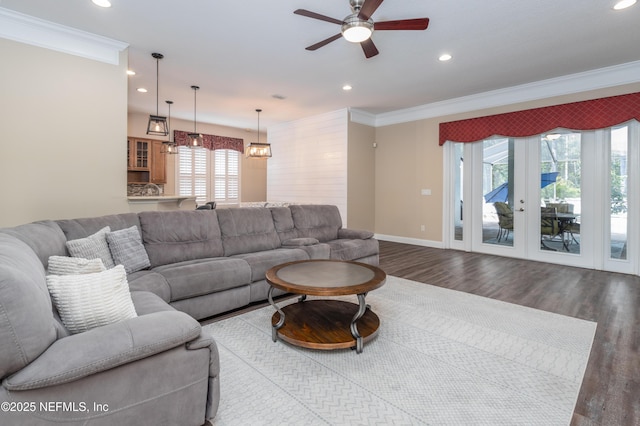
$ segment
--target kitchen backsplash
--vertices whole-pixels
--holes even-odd
[[[164,190],[163,185],[149,184],[127,184],[127,196],[156,196],[164,194]]]

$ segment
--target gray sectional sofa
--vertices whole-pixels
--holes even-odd
[[[265,280],[265,271],[278,264],[296,260],[329,258],[378,264],[378,243],[372,232],[344,229],[337,207],[328,205],[294,205],[285,207],[127,213],[100,217],[37,222],[0,230],[0,403],[11,410],[0,410],[0,424],[167,424],[198,425],[215,416],[220,398],[218,351],[213,337],[202,331],[198,320],[266,300],[269,287]],[[128,285],[137,317],[71,335],[63,324],[48,293],[46,273],[50,256],[69,256],[65,242],[90,236],[106,226],[114,232],[135,226],[139,231],[150,267],[127,274]]]

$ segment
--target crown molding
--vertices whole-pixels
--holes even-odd
[[[114,65],[119,65],[119,53],[128,47],[127,43],[122,42],[40,19],[4,8],[0,8],[0,38],[8,39],[102,62]]]
[[[375,127],[376,125],[376,115],[368,112],[352,108],[349,108],[350,121],[352,122],[370,126]]]
[[[564,76],[482,93],[423,105],[375,115],[375,127],[390,125],[495,107],[548,98],[640,82],[640,61],[632,62]]]

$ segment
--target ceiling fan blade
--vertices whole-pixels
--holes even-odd
[[[372,40],[370,38],[360,43],[367,59],[377,55],[379,52]]]
[[[360,10],[357,18],[364,20],[368,20],[373,14],[384,0],[365,0],[365,1]]]
[[[337,34],[333,36],[317,43],[310,46],[306,47],[306,50],[313,51],[318,49],[342,37],[342,34]]]
[[[313,12],[303,9],[298,9],[294,11],[294,15],[295,14],[307,17],[324,21],[337,24],[342,26],[342,20],[335,19],[330,17]]]
[[[417,19],[395,20],[393,21],[375,22],[374,26],[374,30],[426,30],[428,26],[429,22],[429,18],[415,18]]]

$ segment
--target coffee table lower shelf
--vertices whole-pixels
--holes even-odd
[[[357,304],[336,300],[307,300],[294,303],[281,308],[285,316],[285,323],[277,331],[277,336],[284,341],[293,345],[313,349],[329,350],[351,348],[356,348],[357,342],[350,330],[351,323],[359,308]],[[364,343],[376,336],[380,323],[379,317],[367,307],[364,315],[355,323]],[[272,317],[272,326],[277,325],[281,315],[276,311]]]

